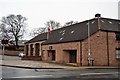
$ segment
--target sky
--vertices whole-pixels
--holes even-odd
[[[45,23],[50,20],[54,20],[61,23],[61,25],[64,25],[65,22],[71,21],[71,20],[80,22],[83,21],[94,18],[94,16],[96,13],[100,13],[102,17],[109,18],[118,19],[118,4],[119,0],[85,0],[0,0],[0,19],[4,16],[8,16],[10,14],[16,14],[14,15],[20,14],[27,18],[26,24],[27,23],[28,25],[26,27],[26,34],[25,34],[23,39],[27,39],[28,40],[32,38],[32,37],[29,36],[29,32],[30,33],[32,29],[40,27],[45,27]]]

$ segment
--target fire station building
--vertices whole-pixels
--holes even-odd
[[[97,14],[96,13],[95,18],[78,23],[68,26],[57,29],[47,33],[40,34],[32,39],[25,43],[25,50],[26,56],[22,58],[24,59],[39,60],[41,60],[50,62],[52,61],[58,63],[65,64],[69,64],[79,66],[86,66],[90,65],[97,66],[118,66],[118,65],[120,61],[120,20],[112,19],[108,18],[104,18],[99,15],[101,14]]]

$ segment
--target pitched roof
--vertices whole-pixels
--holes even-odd
[[[113,19],[105,18],[101,18],[100,20],[101,30],[109,31],[120,32],[120,20]]]
[[[88,34],[88,21],[84,21],[84,22],[79,23],[71,25],[71,26],[64,27],[53,31],[49,34],[49,39],[45,42],[42,44],[47,44],[58,43],[69,42],[74,41],[78,41],[82,40],[86,38]],[[90,34],[92,34],[98,30],[98,28],[97,23],[98,23],[97,19],[93,19],[89,21],[91,27],[90,30]]]
[[[44,34],[40,34],[30,40],[25,43],[25,44],[28,43],[36,42],[41,41],[47,40],[47,33],[42,33]]]
[[[53,44],[58,43],[69,42],[80,41],[85,39],[86,37],[87,39],[88,33],[88,20],[78,23],[68,26],[64,27],[51,31],[51,33],[49,33],[49,37],[47,41],[47,35],[48,33],[41,34],[37,36],[26,43],[36,42],[46,40],[43,44]],[[120,23],[120,20],[111,19],[107,18],[100,18],[100,30],[109,31],[111,31],[120,32],[120,25],[119,27]],[[90,31],[90,35],[91,35],[98,31],[99,30],[98,25],[98,18],[94,18],[90,20],[89,21]]]

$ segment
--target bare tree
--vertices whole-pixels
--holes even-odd
[[[60,23],[52,20],[49,20],[51,21],[47,21],[45,24],[45,27],[34,28],[30,33],[30,36],[34,37],[38,35],[39,34],[41,34],[47,32],[49,26],[52,30],[53,30],[57,29],[61,27]]]
[[[4,25],[4,29],[3,26],[0,26],[3,31],[3,33],[7,34],[10,38],[11,35],[13,39],[14,37],[16,49],[19,47],[18,44],[18,40],[23,37],[25,30],[26,23],[24,22],[27,20],[26,17],[21,16],[23,15],[18,15],[11,14],[11,15],[6,16],[8,17],[2,17],[1,24],[2,25]]]
[[[46,27],[50,27],[52,30],[57,29],[61,27],[60,23],[52,20],[48,21],[45,23]]]
[[[78,23],[78,21],[68,21],[70,22],[66,22],[64,25],[64,26],[68,26]]]
[[[9,31],[7,30],[5,25],[4,24],[0,24],[0,37],[4,38],[2,37],[9,39],[10,37],[7,32]]]
[[[35,28],[30,32],[30,36],[34,37],[38,35],[39,34],[45,33],[46,32],[46,28],[45,27],[41,27],[39,28]]]

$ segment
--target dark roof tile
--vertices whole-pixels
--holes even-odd
[[[43,41],[47,39],[47,33],[42,33],[44,34],[40,34],[30,40],[25,43],[26,45],[26,43],[30,43],[34,42]]]
[[[71,26],[64,27],[53,31],[49,34],[49,39],[45,42],[42,44],[48,44],[59,43],[66,42],[75,41],[79,41],[84,39],[87,38],[88,32],[88,21],[84,21],[84,22],[79,23],[71,25]],[[93,19],[89,21],[90,25],[90,34],[92,34],[98,30],[98,28],[97,23],[98,23],[97,19]],[[70,32],[75,31],[72,33]]]
[[[101,26],[101,30],[111,31],[115,31],[116,32],[120,31],[120,20],[111,19],[107,18],[101,18],[100,22]]]
[[[76,41],[80,41],[86,38],[87,38],[88,34],[88,20],[78,23],[68,26],[57,29],[50,32],[49,34],[48,41],[47,38],[48,33],[44,33],[39,35],[27,42],[28,43],[41,41],[46,40],[43,44],[53,44],[58,43],[69,42],[73,41],[72,42]],[[120,25],[119,27],[120,23],[120,20],[111,19],[107,18],[100,18],[100,29],[102,30],[109,31],[113,31],[120,32]],[[94,19],[89,20],[90,28],[90,35],[91,35],[98,31],[98,18],[94,18]]]

